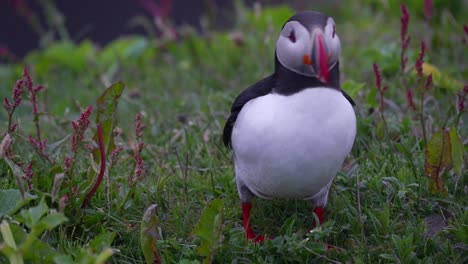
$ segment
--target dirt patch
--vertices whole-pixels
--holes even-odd
[[[447,227],[447,224],[444,217],[442,215],[438,214],[432,214],[424,219],[424,220],[426,227],[426,231],[424,234],[425,237],[432,237],[434,236],[442,230]]]

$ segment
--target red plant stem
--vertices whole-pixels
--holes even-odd
[[[97,124],[98,141],[100,152],[100,160],[101,158],[100,170],[99,175],[96,182],[91,190],[87,195],[81,206],[82,210],[86,207],[90,200],[94,195],[102,181],[105,172],[106,164],[106,160],[105,149],[104,145],[103,138],[102,128],[100,123]]]

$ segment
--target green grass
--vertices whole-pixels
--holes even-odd
[[[232,101],[242,89],[272,72],[275,40],[283,22],[291,13],[288,9],[267,9],[259,21],[250,13],[236,16],[235,30],[243,34],[243,45],[238,46],[230,40],[228,33],[208,32],[209,36],[190,34],[179,43],[167,43],[165,49],[156,48],[162,40],[150,40],[138,37],[113,42],[115,46],[101,50],[90,44],[69,44],[78,55],[68,57],[68,44],[55,44],[26,57],[25,62],[30,65],[33,79],[47,88],[39,96],[41,110],[50,114],[41,116],[41,131],[51,144],[73,133],[70,122],[77,119],[81,110],[94,103],[110,82],[122,81],[127,84],[117,109],[117,127],[123,132],[115,136],[116,144],[125,148],[117,164],[110,172],[110,201],[107,200],[105,180],[87,208],[81,211],[79,204],[96,178],[85,149],[81,150],[73,179],[64,180],[59,196],[67,194],[72,186],[78,186],[78,192],[64,211],[69,220],[39,237],[59,253],[77,258],[83,249],[89,255],[109,246],[115,250],[110,260],[116,263],[145,263],[140,244],[140,225],[145,210],[152,204],[157,204],[158,251],[165,263],[198,263],[204,259],[196,250],[202,241],[193,232],[204,210],[216,198],[223,203],[220,241],[214,241],[214,263],[310,263],[330,261],[360,263],[461,263],[467,260],[467,168],[457,175],[453,169],[445,172],[446,193],[431,192],[424,168],[425,148],[418,116],[407,108],[399,71],[399,8],[360,1],[324,11],[334,17],[342,44],[341,70],[342,79],[357,103],[358,133],[352,152],[334,182],[326,212],[326,223],[312,231],[313,213],[308,203],[300,200],[255,200],[251,221],[255,230],[277,238],[259,245],[245,243],[230,151],[221,144],[222,129]],[[438,10],[430,23],[430,44],[426,60],[439,69],[445,81],[436,82],[429,93],[425,113],[431,136],[444,125],[454,126],[456,94],[468,78],[467,58],[462,25],[467,23],[466,17],[453,10]],[[27,142],[27,135],[35,135],[29,102],[24,101],[14,116],[20,129],[11,135],[14,140],[13,151],[24,164],[33,161],[35,190],[29,192],[39,197],[24,207],[35,207],[43,196],[50,208],[58,208],[60,204],[51,201],[53,178],[60,168],[52,169]],[[128,179],[133,173],[134,117],[139,110],[143,112],[145,146],[142,155],[146,165],[146,177],[136,183],[134,194],[122,205],[129,188]],[[409,3],[411,16],[409,33],[413,39],[408,52],[408,68],[412,69],[419,50],[419,41],[427,36],[421,11]],[[374,62],[380,65],[384,83],[390,87],[385,96],[389,103],[385,113],[387,127],[383,129],[377,103],[372,66]],[[1,97],[9,96],[15,80],[21,78],[22,64],[0,64]],[[17,189],[14,174],[3,158],[0,162],[0,189]],[[457,129],[467,151],[468,118],[465,113]],[[70,147],[69,139],[62,144],[54,157],[61,167]],[[102,242],[102,246],[88,246],[89,241],[97,236],[111,233],[115,235],[112,242]],[[434,215],[443,217],[447,222],[433,235],[427,235],[437,224],[425,224]],[[411,87],[419,99],[415,75],[411,70],[407,75]],[[319,241],[342,247],[342,252],[324,250]],[[21,222],[17,212],[3,218],[12,224]],[[90,142],[96,128],[93,114],[91,128],[84,140]],[[0,122],[6,127],[7,120],[6,111],[1,111]],[[0,262],[7,262],[6,257],[0,254]],[[214,221],[208,217],[203,221]]]

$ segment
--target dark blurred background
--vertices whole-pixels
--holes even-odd
[[[47,29],[47,11],[47,3],[53,4],[62,15],[59,19],[63,19],[70,38],[75,41],[90,39],[100,44],[104,44],[111,40],[127,34],[145,34],[145,30],[140,26],[132,25],[131,21],[140,16],[144,16],[151,20],[151,9],[144,5],[154,3],[164,10],[164,5],[169,3],[169,19],[177,26],[188,24],[197,28],[200,28],[200,17],[210,12],[216,16],[220,27],[227,27],[232,21],[234,0],[175,0],[171,1],[165,0],[82,0],[78,1],[62,0],[51,1],[47,0],[0,0],[0,47],[6,48],[19,57],[23,56],[29,50],[40,47],[39,35],[45,35],[39,31]],[[269,5],[281,3],[289,3],[292,7],[299,8],[305,1],[294,0],[296,1],[268,0],[270,1],[257,1],[264,5]],[[245,6],[252,6],[255,0],[244,0]],[[36,27],[31,24],[43,25]]]

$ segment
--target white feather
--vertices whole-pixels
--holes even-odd
[[[340,91],[329,88],[309,88],[295,94],[287,96],[276,94],[269,94],[249,101],[242,109],[233,128],[232,139],[237,186],[246,186],[254,195],[264,198],[309,198],[314,199],[333,179],[352,147],[356,133],[356,120],[353,108]],[[238,187],[239,194],[242,200],[249,200],[241,191]]]

